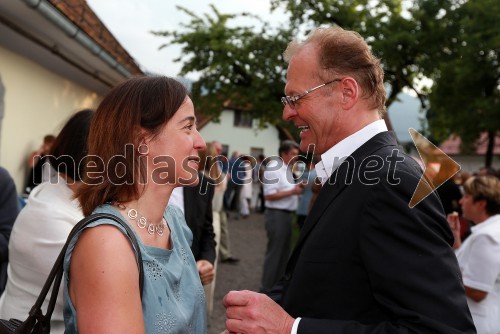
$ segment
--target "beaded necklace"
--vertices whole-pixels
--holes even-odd
[[[165,227],[168,225],[163,217],[161,223],[157,224],[152,223],[144,216],[140,214],[137,210],[132,208],[128,208],[123,204],[117,201],[113,202],[118,208],[123,210],[127,210],[127,215],[130,220],[135,221],[138,227],[142,229],[147,228],[148,233],[152,235],[156,232],[159,236],[163,236]]]

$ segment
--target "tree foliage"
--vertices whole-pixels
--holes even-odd
[[[461,136],[463,142],[471,148],[472,144],[478,139],[481,132],[487,132],[489,136],[489,151],[486,156],[486,166],[491,164],[492,152],[495,135],[500,128],[500,72],[499,61],[500,39],[500,2],[493,0],[477,0],[467,2],[449,13],[445,18],[449,23],[448,27],[451,38],[443,42],[447,57],[446,61],[440,62],[434,77],[435,82],[430,95],[431,110],[427,113],[430,129],[435,137],[439,140],[443,140],[451,134],[456,134]]]
[[[193,85],[192,92],[196,107],[203,113],[215,116],[219,116],[223,106],[230,106],[250,112],[256,118],[260,120],[262,124],[269,123],[274,124],[280,119],[276,116],[282,112],[282,106],[280,102],[285,83],[286,65],[282,53],[292,36],[291,30],[284,28],[271,28],[268,23],[262,22],[259,18],[246,13],[236,14],[222,14],[211,4],[212,13],[199,16],[185,8],[178,6],[179,10],[189,15],[191,19],[189,23],[184,24],[182,31],[155,32],[156,35],[166,37],[168,42],[161,47],[165,47],[171,44],[182,44],[182,55],[176,60],[183,63],[180,75],[185,75],[191,72],[200,72],[201,76]],[[231,21],[242,16],[247,17],[260,24],[260,29],[249,26],[231,26]]]

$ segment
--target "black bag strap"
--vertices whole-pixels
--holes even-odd
[[[41,314],[41,307],[49,291],[51,286],[53,286],[51,295],[44,319],[49,320],[54,310],[60,285],[63,275],[63,265],[65,254],[70,242],[77,233],[84,229],[87,225],[100,219],[110,219],[120,224],[126,231],[135,249],[139,274],[139,281],[140,295],[142,300],[144,276],[141,253],[137,239],[129,224],[125,222],[115,215],[103,213],[96,214],[93,214],[83,219],[76,224],[71,231],[64,246],[59,254],[49,275],[36,301],[29,314],[29,316],[39,318]]]

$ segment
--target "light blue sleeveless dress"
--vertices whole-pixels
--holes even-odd
[[[186,223],[182,211],[174,206],[167,206],[164,216],[171,231],[172,249],[167,250],[144,245],[138,235],[133,231],[139,243],[143,261],[144,275],[144,282],[142,304],[146,333],[150,334],[163,333],[191,333],[195,334],[207,332],[205,295],[200,280],[195,261],[190,249],[192,241],[192,233]],[[68,293],[69,270],[72,252],[79,236],[79,234],[72,239],[65,256],[64,263],[64,318],[66,330],[66,334],[77,334],[77,315]],[[120,213],[112,206],[107,204],[96,208],[93,213],[111,213],[121,218]],[[101,219],[87,226],[87,228],[105,224],[114,225],[126,234],[125,230],[117,223],[111,220]]]

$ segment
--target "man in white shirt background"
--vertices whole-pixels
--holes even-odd
[[[295,184],[294,178],[291,169],[299,153],[299,148],[298,144],[290,140],[284,140],[279,147],[279,159],[275,159],[268,163],[264,172],[263,187],[266,211],[265,212],[265,226],[268,240],[264,263],[263,273],[261,285],[261,292],[268,292],[284,274],[286,265],[291,251],[292,229],[294,214],[297,208],[298,202],[298,195],[301,194],[304,188],[301,184]]]

